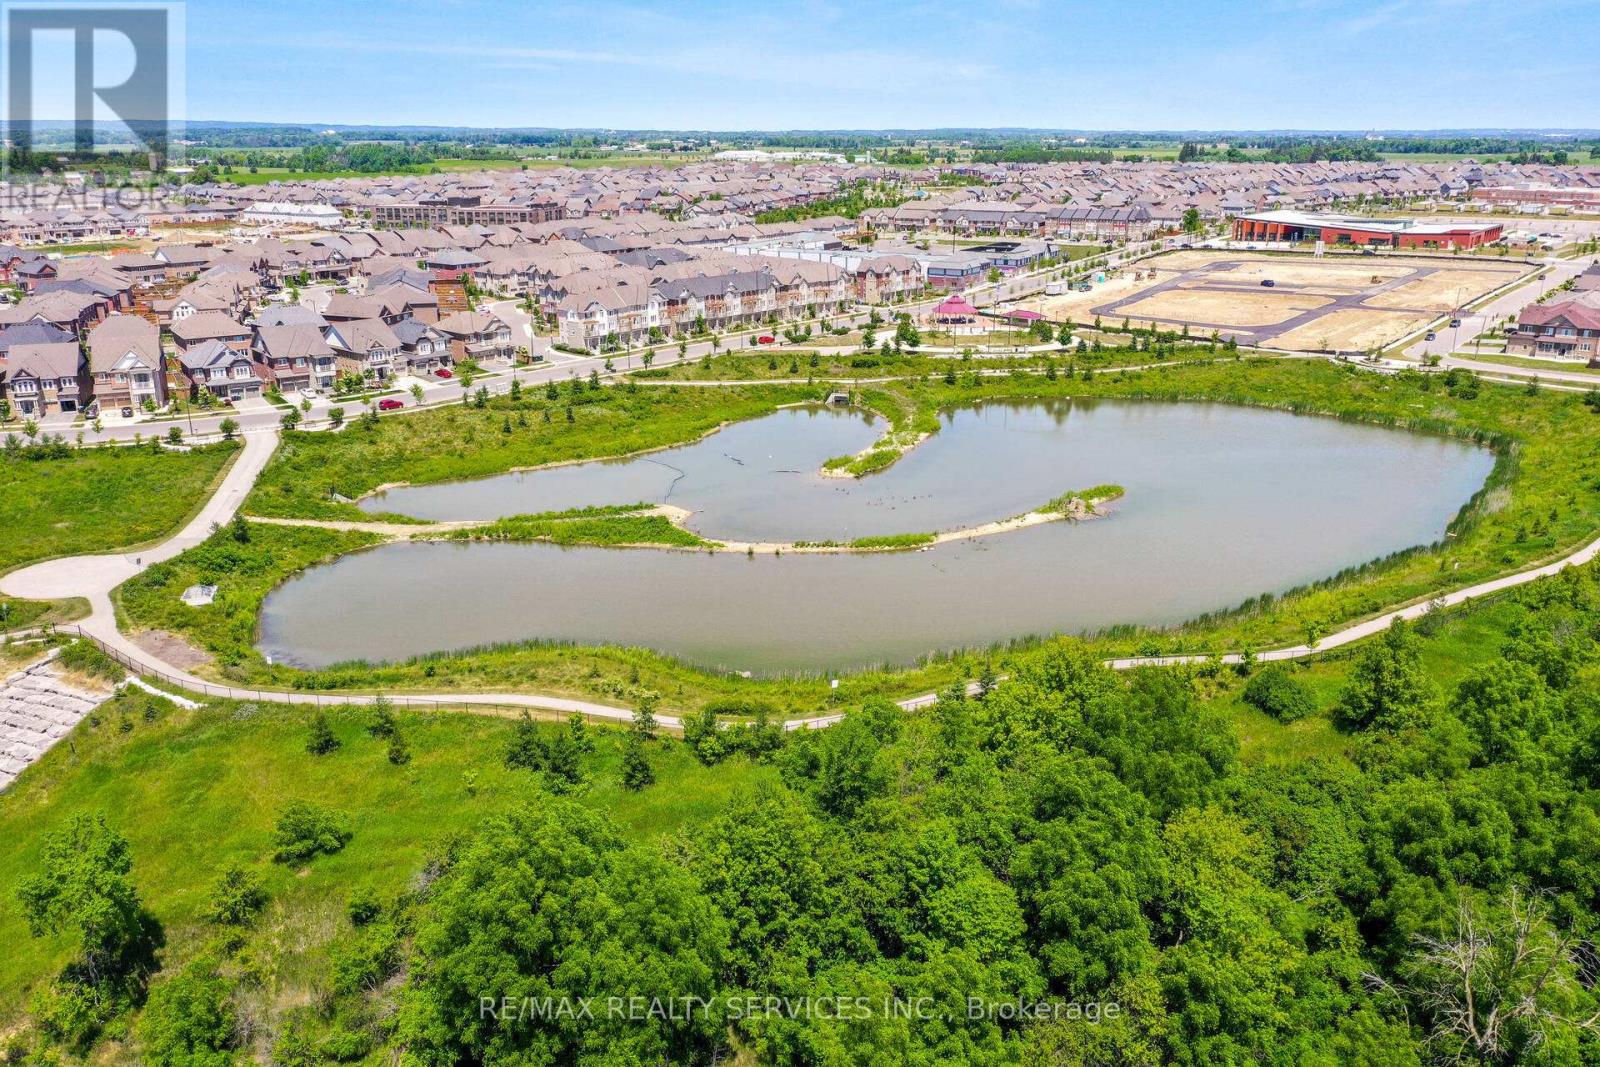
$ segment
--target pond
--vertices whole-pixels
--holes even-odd
[[[1268,592],[1279,593],[1405,548],[1435,542],[1493,468],[1493,453],[1467,443],[1321,418],[1221,404],[1099,400],[989,402],[948,412],[941,430],[888,470],[860,480],[824,478],[821,461],[868,446],[882,427],[859,412],[824,408],[790,409],[732,426],[693,444],[625,460],[588,463],[450,484],[396,489],[362,503],[369,510],[437,519],[471,519],[637,501],[669,502],[694,511],[688,525],[709,538],[747,541],[845,540],[868,535],[964,529],[1021,514],[1066,491],[1112,482],[1127,489],[1108,517],[1080,523],[1055,523],[915,552],[862,555],[761,555],[496,543],[401,543],[351,555],[294,578],[268,596],[260,622],[260,648],[276,661],[311,667],[534,639],[647,646],[704,666],[767,674],[910,663],[932,652],[983,646],[1029,634],[1090,632],[1120,623],[1168,625]]]

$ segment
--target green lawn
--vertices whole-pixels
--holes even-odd
[[[1453,353],[1460,358],[1555,373],[1572,373],[1594,375],[1600,381],[1600,368],[1592,368],[1583,363],[1568,361],[1564,362],[1525,357],[1507,355],[1500,353],[1477,353],[1467,349]]]
[[[102,811],[131,843],[134,884],[166,929],[165,967],[174,971],[212,936],[200,917],[211,884],[220,868],[235,861],[261,873],[273,903],[263,919],[263,950],[284,1003],[310,996],[314,976],[327,974],[327,948],[348,893],[365,887],[389,893],[412,878],[447,833],[467,828],[531,792],[534,772],[506,769],[501,759],[513,723],[505,719],[459,713],[396,713],[414,759],[402,769],[387,762],[385,743],[365,734],[365,711],[350,709],[329,712],[341,748],[322,758],[305,752],[310,712],[271,705],[220,704],[189,712],[135,690],[110,702],[24,775],[0,804],[0,944],[0,1033],[23,1011],[32,987],[67,961],[63,939],[30,937],[14,904],[18,884],[35,868],[43,836],[78,811]],[[637,794],[619,786],[620,731],[592,727],[595,749],[586,759],[582,803],[605,811],[638,840],[659,839],[721,812],[737,789],[773,775],[768,768],[737,760],[706,769],[678,742],[656,743],[650,756],[661,784]],[[280,809],[291,800],[307,800],[348,813],[355,833],[348,847],[301,872],[270,861],[272,827]]]
[[[35,452],[26,448],[0,455],[0,558],[0,574],[34,561],[76,554],[107,552],[146,544],[171,533],[201,506],[239,446],[228,442],[183,453],[126,447],[71,450],[59,458],[28,458]]]

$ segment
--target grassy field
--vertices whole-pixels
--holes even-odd
[[[533,157],[522,161],[530,168],[572,167],[578,169],[589,169],[603,167],[623,168],[642,167],[676,167],[708,159],[708,155],[695,153],[651,154],[644,153],[620,154],[595,157],[561,157],[550,159]]]
[[[237,446],[227,444],[182,453],[133,448],[74,450],[46,459],[42,450],[21,448],[0,458],[0,573],[46,559],[135,547],[158,539],[172,532],[205,501]],[[74,620],[87,614],[88,604],[81,600],[42,602],[0,598],[0,632]]]
[[[1099,368],[1144,363],[1144,358],[1117,351],[1077,353],[1062,349],[1003,356],[987,355],[976,349],[971,357],[923,354],[908,349],[898,356],[848,351],[782,347],[774,349],[752,350],[741,349],[717,356],[709,363],[700,360],[632,373],[641,382],[680,381],[759,381],[813,378],[818,382],[872,381],[876,379],[943,376],[954,367],[959,374],[970,371],[1043,374],[1052,362],[1062,374],[1070,363],[1074,368]],[[1024,332],[1010,334],[1032,344]],[[879,330],[878,337],[892,336],[892,330]],[[817,343],[828,346],[834,339],[821,339]],[[929,345],[931,335],[924,333],[924,343]],[[958,343],[967,344],[971,339],[957,338]],[[842,347],[850,338],[838,338]]]
[[[59,458],[27,458],[27,451],[0,456],[0,547],[0,574],[30,562],[76,554],[102,552],[143,545],[171,532],[203,504],[238,445],[228,443],[181,452],[153,452],[147,448],[116,448],[72,450]]]
[[[263,964],[271,970],[269,1014],[310,998],[314,976],[326,975],[330,944],[350,894],[365,889],[387,893],[411,879],[447,835],[467,828],[532,791],[533,773],[505,768],[501,756],[511,733],[509,720],[475,715],[396,713],[413,758],[401,768],[386,761],[386,743],[366,735],[363,710],[335,710],[328,716],[342,747],[325,757],[306,754],[309,712],[268,705],[217,704],[193,712],[136,691],[115,698],[29,771],[0,804],[0,937],[9,949],[0,955],[0,1033],[19,1017],[35,984],[67,961],[63,939],[30,937],[14,903],[18,885],[38,861],[42,837],[77,811],[102,811],[128,837],[134,858],[133,881],[166,930],[165,967],[174,970],[199,951],[214,932],[201,918],[208,892],[219,870],[234,861],[260,874],[273,902],[261,923]],[[594,727],[595,752],[585,757],[582,803],[607,812],[638,840],[659,839],[718,814],[737,790],[770,777],[771,769],[738,761],[706,769],[680,743],[656,743],[649,754],[661,785],[635,794],[618,783],[622,732]],[[348,847],[301,870],[270,862],[272,827],[280,809],[291,800],[309,800],[351,815],[355,833]]]
[[[126,251],[137,251],[141,245],[136,241],[113,239],[67,244],[49,244],[30,246],[30,250],[46,254],[54,253],[63,255],[84,254],[109,255]]]
[[[0,598],[0,633],[23,630],[38,626],[68,622],[88,616],[90,610],[88,601],[82,598],[73,598],[56,601],[34,601]]]
[[[584,516],[514,516],[499,520],[489,525],[454,531],[445,536],[451,540],[479,541],[486,540],[525,541],[542,541],[560,545],[598,545],[613,546],[654,545],[684,548],[710,547],[716,544],[676,525],[663,515],[640,515],[612,514]]]

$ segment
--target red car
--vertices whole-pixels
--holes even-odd
[[[776,340],[774,336],[770,335],[761,335],[758,339],[758,343],[762,345],[769,345],[774,344]]]
[[[378,406],[379,410],[384,411],[389,411],[402,409],[404,405],[401,400],[393,398],[386,398],[379,401]]]
[[[451,370],[444,368],[439,368],[434,372],[436,376],[442,379],[450,379],[454,377],[453,373]]]

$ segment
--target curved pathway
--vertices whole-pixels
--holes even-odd
[[[228,470],[215,494],[177,534],[152,549],[125,553],[72,557],[39,563],[0,577],[0,593],[27,599],[86,598],[91,605],[91,614],[78,625],[56,627],[57,631],[85,635],[132,670],[200,694],[222,698],[306,705],[364,704],[376,699],[377,694],[284,692],[215,684],[173,665],[131,640],[118,629],[110,591],[155,563],[165,561],[206,540],[215,526],[230,522],[278,445],[278,430],[267,428],[245,434],[243,448]],[[1550,576],[1569,566],[1585,564],[1600,556],[1599,538],[1556,561],[1446,593],[1343,628],[1312,645],[1302,644],[1256,654],[1257,661],[1293,660],[1349,644],[1381,632],[1396,619],[1416,619],[1436,606],[1451,606]],[[472,708],[503,713],[524,710],[583,715],[612,722],[631,722],[633,709],[578,699],[527,693],[474,693],[426,697],[384,694],[399,706],[433,708]],[[1204,654],[1163,657],[1131,657],[1106,662],[1113,669],[1200,663],[1214,658]],[[821,729],[840,721],[842,713],[788,720],[785,729]],[[911,711],[935,703],[938,695],[929,693],[898,701],[901,707]],[[666,728],[681,728],[680,718],[660,714],[657,721]],[[1241,662],[1239,653],[1220,656],[1223,663]]]

